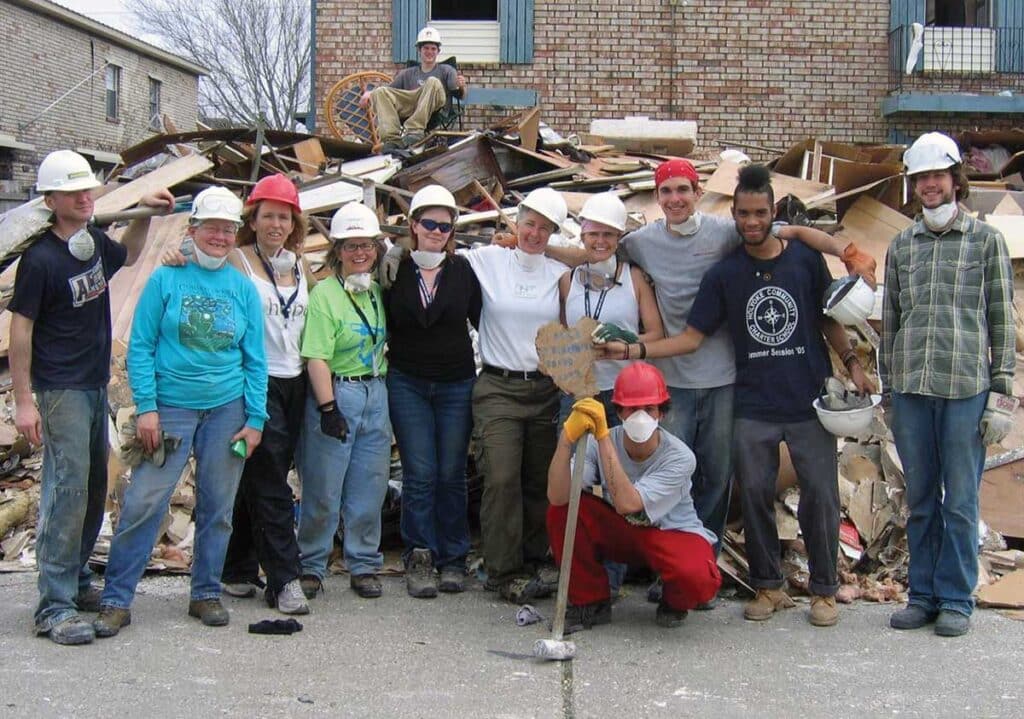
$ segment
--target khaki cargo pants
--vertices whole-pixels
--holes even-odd
[[[403,120],[405,132],[424,133],[431,116],[445,105],[448,99],[442,81],[430,76],[418,90],[403,90],[385,86],[376,87],[372,92],[370,100],[375,119],[379,139],[382,143],[399,139],[403,133]]]

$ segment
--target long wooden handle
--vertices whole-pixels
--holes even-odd
[[[570,577],[581,494],[587,440],[589,435],[585,433],[577,441],[574,451],[574,464],[571,479],[567,517],[563,546],[554,618],[552,627],[554,640],[559,641],[563,640]]]

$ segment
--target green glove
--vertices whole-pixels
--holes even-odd
[[[603,344],[610,341],[616,341],[630,344],[638,342],[638,336],[634,333],[630,331],[619,327],[613,323],[601,323],[596,327],[592,333],[592,338],[595,344]]]

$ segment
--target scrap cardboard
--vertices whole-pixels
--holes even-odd
[[[536,338],[536,346],[539,357],[539,369],[550,376],[560,389],[577,398],[591,397],[598,393],[594,372],[594,364],[595,352],[592,345],[591,334],[598,324],[593,318],[585,317],[571,328],[566,328],[557,322],[548,323],[539,329]]]

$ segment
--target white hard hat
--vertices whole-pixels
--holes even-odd
[[[587,200],[579,214],[580,220],[590,220],[613,228],[623,233],[626,227],[627,215],[626,209],[620,198],[613,192],[605,192],[594,195]]]
[[[60,150],[49,153],[39,165],[36,188],[38,192],[48,192],[52,191],[71,192],[85,190],[98,187],[102,184],[97,180],[88,162],[81,154],[68,150]]]
[[[422,44],[427,43],[437,44],[440,48],[441,42],[441,36],[438,30],[432,27],[425,27],[418,32],[416,43],[417,47]]]
[[[961,163],[962,159],[959,148],[954,140],[945,134],[937,132],[930,132],[920,136],[904,154],[903,160],[909,175],[930,171],[944,170]]]
[[[351,202],[338,209],[332,217],[330,229],[330,239],[341,240],[352,238],[366,238],[373,239],[378,237],[381,233],[378,219],[373,210],[358,202]]]
[[[194,224],[206,220],[217,219],[230,221],[240,225],[242,222],[241,215],[243,204],[240,198],[226,188],[218,186],[214,186],[201,191],[194,199],[190,216],[190,222]]]
[[[560,230],[567,217],[567,209],[566,204],[560,193],[548,187],[544,187],[533,190],[529,193],[520,205],[520,209],[526,208],[538,213],[556,225],[556,230]]]
[[[834,281],[827,290],[824,310],[825,314],[833,318],[842,325],[856,325],[867,320],[870,316],[875,304],[875,292],[861,276],[847,276]]]
[[[449,209],[457,216],[458,210],[455,199],[451,192],[439,185],[434,184],[425,186],[416,192],[411,200],[409,214],[414,215],[420,208],[437,207],[441,207]]]
[[[829,410],[824,408],[820,397],[813,400],[813,406],[820,422],[825,429],[837,437],[860,437],[867,433],[872,423],[874,408],[880,404],[881,396],[873,393],[870,406],[844,410]]]

